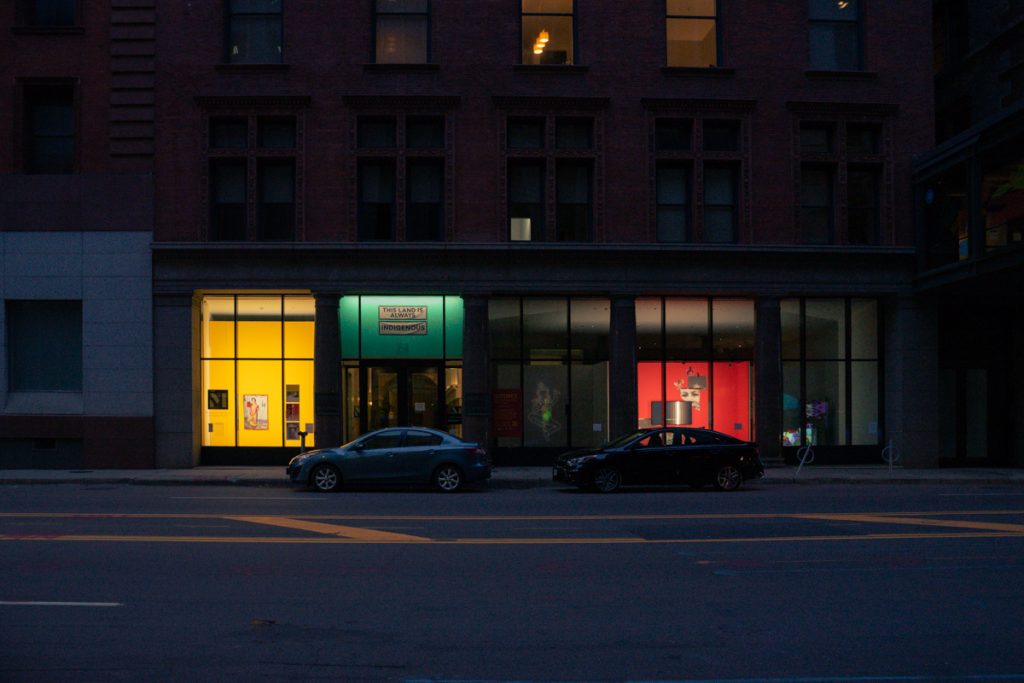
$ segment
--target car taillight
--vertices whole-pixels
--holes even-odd
[[[485,450],[479,447],[468,449],[470,456],[475,458],[479,462],[486,462],[486,454]]]

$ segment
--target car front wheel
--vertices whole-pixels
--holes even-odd
[[[730,464],[721,466],[716,472],[714,482],[717,489],[724,491],[732,491],[738,489],[742,483],[743,479],[742,474],[736,466]]]
[[[453,465],[442,465],[435,470],[432,478],[432,482],[435,488],[442,492],[449,493],[457,491],[463,486],[464,480],[461,470],[457,467]]]
[[[595,473],[593,479],[593,487],[598,491],[604,493],[610,493],[619,489],[622,483],[621,473],[616,469],[612,467],[601,467]]]
[[[312,471],[310,477],[310,481],[315,490],[321,492],[332,492],[336,491],[340,488],[341,478],[337,469],[333,466],[327,463],[323,463],[316,466]]]

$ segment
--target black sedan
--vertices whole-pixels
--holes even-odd
[[[486,453],[478,444],[462,440],[448,433],[421,427],[398,427],[374,431],[340,447],[315,450],[293,457],[286,470],[290,482],[325,492],[335,491],[348,483],[375,484],[428,484],[443,492],[454,492],[473,482],[483,481],[491,476],[491,465]]]
[[[624,485],[686,483],[696,487],[712,484],[722,491],[737,490],[745,480],[764,476],[764,467],[755,444],[714,431],[703,429],[669,427],[642,429],[619,438],[596,449],[575,451],[562,454],[556,459],[553,470],[553,480],[574,484],[584,489],[595,489],[601,492],[612,492]]]

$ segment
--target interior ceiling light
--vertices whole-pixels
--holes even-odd
[[[844,10],[848,8],[850,3],[849,4],[849,0],[837,0],[837,7],[842,10]]]
[[[549,35],[546,30],[542,30],[538,37],[538,42],[546,45],[549,41]]]

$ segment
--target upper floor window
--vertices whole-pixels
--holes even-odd
[[[274,64],[283,62],[282,41],[283,35],[282,0],[228,0],[228,62],[242,64]]]
[[[243,114],[211,117],[209,121],[209,239],[217,241],[268,240],[292,240],[296,237],[297,153],[297,125],[295,116]]]
[[[717,21],[717,0],[666,0],[667,65],[671,67],[713,67],[718,65]]]
[[[881,148],[881,125],[876,123],[811,121],[801,123],[799,131],[800,166],[799,219],[802,242],[812,244],[878,244],[880,240],[881,208],[881,185],[884,160]],[[845,211],[837,211],[837,207],[845,207]]]
[[[521,0],[521,63],[535,65],[562,65],[574,63],[574,0]]]
[[[556,116],[514,116],[508,118],[506,134],[508,237],[511,241],[584,241],[592,239],[593,228],[594,178],[596,159],[594,151],[594,117]],[[546,190],[553,186],[553,196]]]
[[[375,0],[375,59],[376,63],[399,64],[417,64],[428,63],[430,56],[429,34],[430,24],[430,0]]]
[[[690,242],[729,243],[737,241],[739,212],[739,175],[742,161],[741,142],[742,121],[735,119],[703,119],[660,117],[654,120],[654,159],[655,233],[658,242]],[[695,194],[693,188],[703,188],[703,193]],[[694,142],[698,134],[700,143]]]
[[[860,0],[809,0],[809,23],[810,68],[814,70],[858,70],[862,68],[860,13]]]
[[[18,18],[20,24],[33,27],[70,27],[76,25],[76,0],[20,0],[18,4]]]
[[[24,115],[23,122],[24,170],[29,173],[46,174],[57,174],[72,173],[75,169],[75,96],[74,85],[70,83],[26,84],[23,91]]]
[[[407,241],[444,241],[448,219],[445,210],[447,188],[450,183],[447,177],[447,153],[444,116],[432,114],[404,114],[399,116],[359,116],[357,124],[358,239],[367,241],[403,239]]]

